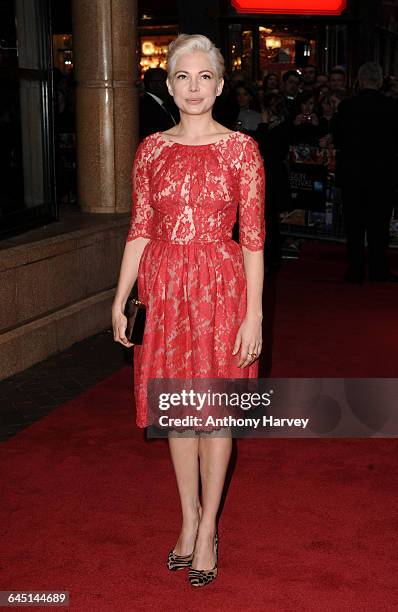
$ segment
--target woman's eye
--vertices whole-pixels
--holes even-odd
[[[184,78],[186,78],[186,75],[184,74],[179,74],[181,75],[177,75],[177,79]],[[203,75],[202,76],[209,79],[211,78],[211,75],[207,74]]]

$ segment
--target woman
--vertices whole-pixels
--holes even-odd
[[[346,90],[342,89],[335,89],[330,92],[330,100],[334,110],[335,115],[338,111],[338,108],[340,104],[343,100],[347,98],[347,95]]]
[[[319,100],[319,145],[322,147],[326,147],[333,144],[333,138],[334,126],[339,105],[342,100],[346,98],[345,90],[339,89],[327,93],[321,96]]]
[[[319,120],[317,115],[315,112],[315,105],[314,94],[311,92],[304,92],[297,97],[296,108],[293,119],[293,123],[291,133],[291,144],[305,144],[314,146],[318,146],[319,132]]]
[[[212,108],[223,87],[224,62],[219,50],[205,36],[181,34],[169,46],[167,87],[180,111],[180,122],[168,131],[154,133],[143,140],[137,150],[133,167],[133,208],[112,313],[114,340],[128,347],[133,345],[125,338],[126,319],[122,312],[129,293],[138,276],[138,295],[148,308],[143,344],[134,348],[135,396],[138,428],[152,424],[147,405],[146,387],[149,378],[255,378],[258,374],[258,359],[262,346],[262,305],[265,184],[263,162],[256,143],[249,135],[227,130],[212,118]],[[231,437],[169,435],[169,445],[176,476],[183,518],[181,531],[175,547],[169,552],[168,567],[172,570],[189,566],[189,581],[194,586],[202,586],[212,581],[217,575],[217,536],[216,519],[232,447]],[[239,201],[240,245],[230,239]],[[202,483],[202,503],[199,499],[199,475]]]
[[[333,125],[335,117],[335,111],[330,93],[325,93],[319,99],[319,110],[318,114],[319,118],[319,129],[318,134],[320,147],[327,147],[332,144]]]
[[[254,94],[250,87],[244,84],[239,84],[236,89],[236,96],[240,110],[237,120],[237,125],[240,130],[249,131],[254,131],[256,130],[261,119],[261,113],[253,109],[254,98]]]
[[[269,94],[270,93],[278,93],[279,91],[280,85],[279,78],[278,74],[274,73],[271,72],[266,75],[263,80],[263,87],[265,95]]]
[[[266,110],[265,101],[266,97],[271,94],[275,94],[279,93],[279,78],[277,74],[273,73],[270,73],[264,77],[262,85],[256,88],[255,106],[253,107],[261,113],[262,113]]]

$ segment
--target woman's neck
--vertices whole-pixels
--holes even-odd
[[[180,121],[173,129],[172,135],[173,135],[193,141],[197,139],[204,138],[202,137],[220,133],[220,126],[211,118],[211,113],[207,113],[200,116],[192,116],[180,111]]]

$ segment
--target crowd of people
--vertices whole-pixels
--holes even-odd
[[[300,70],[290,70],[284,73],[281,78],[275,73],[269,73],[265,76],[261,85],[250,82],[242,71],[233,71],[231,75],[225,74],[223,92],[216,102],[214,114],[221,123],[230,129],[236,129],[250,133],[256,131],[260,123],[272,123],[286,121],[289,125],[288,142],[310,141],[317,144],[324,142],[326,137],[331,135],[332,121],[341,100],[349,95],[346,80],[346,74],[343,68],[335,67],[328,76],[319,74],[315,66],[308,66]],[[149,124],[146,109],[146,93],[157,94],[167,110],[178,120],[177,113],[166,87],[166,72],[159,68],[148,70],[140,83],[142,104],[141,123],[141,138],[152,132],[155,126]],[[395,85],[395,81],[390,80],[387,94],[398,98],[398,89]],[[149,113],[151,120],[153,115]]]
[[[213,115],[216,120],[230,129],[242,131],[250,135],[258,142],[264,161],[267,179],[266,196],[266,213],[267,235],[265,249],[267,269],[281,262],[281,241],[279,227],[280,213],[290,209],[288,154],[291,145],[306,145],[323,148],[336,148],[338,153],[337,182],[342,188],[345,223],[348,249],[348,266],[345,278],[347,282],[362,284],[364,280],[364,247],[366,234],[369,247],[369,279],[376,281],[396,281],[389,269],[386,255],[389,237],[389,223],[393,207],[394,175],[398,143],[398,79],[392,76],[384,78],[380,66],[369,61],[361,67],[354,85],[349,86],[345,68],[335,66],[328,75],[321,74],[314,65],[287,71],[281,76],[272,72],[266,73],[261,85],[251,82],[241,70],[224,75],[224,87],[214,106]],[[160,68],[147,70],[140,85],[140,139],[157,131],[165,131],[178,122],[178,111],[168,93],[166,82],[167,73]],[[375,195],[383,192],[383,204]]]

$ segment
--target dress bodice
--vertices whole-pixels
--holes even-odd
[[[132,171],[132,188],[133,204],[131,220],[127,241],[140,236],[179,244],[194,243],[210,243],[231,240],[232,230],[239,210],[240,243],[251,250],[263,250],[265,234],[264,205],[265,180],[263,161],[256,142],[252,137],[239,132],[232,132],[216,142],[202,145],[188,145],[174,142],[161,132],[157,132],[143,139],[137,150]]]

